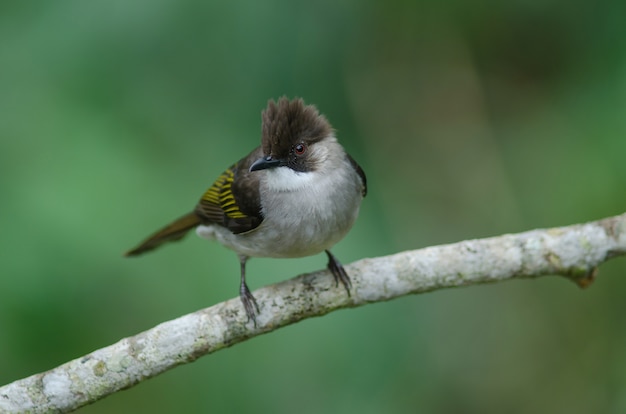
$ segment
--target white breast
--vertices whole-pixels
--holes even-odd
[[[240,254],[253,257],[301,257],[315,254],[330,248],[345,236],[356,220],[362,197],[363,183],[343,152],[342,148],[337,144],[339,148],[335,157],[329,156],[322,165],[329,168],[319,168],[311,172],[298,172],[286,167],[281,167],[260,171],[263,175],[261,181],[261,201],[264,220],[258,228],[249,232],[237,235],[222,227],[214,225],[198,227],[197,232],[201,237],[215,239]]]

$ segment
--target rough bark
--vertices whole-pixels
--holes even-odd
[[[68,412],[120,390],[125,389],[167,370],[247,339],[313,316],[320,316],[335,310],[438,289],[549,275],[562,275],[584,288],[597,277],[597,266],[610,258],[626,254],[626,213],[618,216],[584,224],[526,232],[432,247],[381,257],[361,260],[345,267],[352,280],[352,293],[349,297],[343,287],[336,287],[331,275],[326,271],[305,274],[283,282],[261,288],[254,293],[260,306],[257,327],[248,321],[238,297],[161,324],[155,327],[52,369],[0,387],[0,412]]]

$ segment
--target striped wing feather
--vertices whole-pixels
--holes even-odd
[[[258,184],[258,179],[255,175],[248,172],[250,164],[260,156],[260,149],[256,149],[249,155],[223,172],[208,190],[204,194],[196,207],[195,212],[204,224],[216,224],[224,226],[236,234],[242,233],[252,230],[260,225],[263,219],[261,214]]]

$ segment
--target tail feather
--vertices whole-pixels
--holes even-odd
[[[194,211],[183,216],[151,235],[136,247],[126,252],[124,256],[135,256],[154,249],[158,247],[162,244],[171,241],[177,241],[181,239],[186,235],[188,231],[200,224],[200,220]]]

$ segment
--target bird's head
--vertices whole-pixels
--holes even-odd
[[[276,102],[270,100],[267,107],[262,113],[262,144],[263,156],[252,163],[249,172],[280,167],[286,167],[296,172],[304,173],[317,170],[328,156],[329,142],[336,143],[331,125],[324,116],[319,113],[314,105],[305,105],[301,98],[291,100],[283,97]]]

